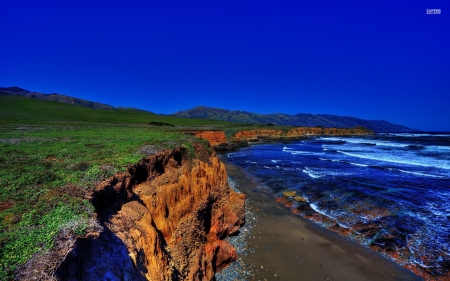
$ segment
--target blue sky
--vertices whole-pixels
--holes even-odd
[[[351,116],[368,119],[381,119],[423,130],[450,130],[450,5],[448,1],[179,1],[17,1],[2,1],[0,23],[0,86],[17,86],[33,91],[64,94],[118,106],[131,106],[159,113],[171,113],[201,105],[262,113],[322,113]],[[426,9],[441,9],[441,15],[426,15]]]

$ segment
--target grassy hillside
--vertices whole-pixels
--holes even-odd
[[[222,121],[184,118],[154,114],[149,112],[133,110],[98,110],[56,102],[17,96],[5,95],[0,94],[0,123],[34,123],[44,121],[92,122],[101,123],[126,124],[147,124],[152,121],[168,123],[178,126],[215,125],[225,125],[228,123]]]
[[[144,156],[163,149],[184,146],[193,153],[193,142],[207,144],[203,141],[178,131],[195,127],[224,128],[228,126],[226,122],[198,119],[190,119],[168,116],[164,116],[133,110],[97,110],[55,102],[16,96],[0,95],[0,280],[11,280],[24,269],[23,265],[30,260],[40,260],[42,256],[58,243],[58,236],[73,239],[98,226],[95,221],[93,205],[89,202],[90,191],[102,180],[118,172],[125,171],[128,165],[135,163]],[[152,121],[172,124],[176,126],[152,126],[147,124]]]

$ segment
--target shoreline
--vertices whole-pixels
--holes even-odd
[[[423,280],[423,279],[385,257],[355,242],[323,228],[304,218],[293,214],[281,204],[275,202],[273,197],[258,189],[257,184],[239,168],[224,161],[228,175],[236,184],[236,188],[247,196],[247,208],[251,210],[252,218],[251,226],[244,235],[248,249],[242,257],[242,271],[249,280],[367,280]]]

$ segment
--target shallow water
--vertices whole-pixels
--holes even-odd
[[[385,254],[405,266],[435,276],[449,275],[450,265],[450,134],[378,134],[373,136],[363,137],[322,137],[285,144],[268,144],[252,146],[223,156],[229,162],[240,167],[260,180],[263,187],[277,197],[282,197],[281,192],[287,190],[296,190],[297,194],[307,199],[307,205],[295,203],[293,207],[298,214],[311,218],[323,225]],[[320,216],[311,215],[312,211]]]

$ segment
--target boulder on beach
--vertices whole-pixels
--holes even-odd
[[[300,203],[301,202],[307,202],[307,201],[304,197],[300,196],[294,196],[293,198],[295,201]]]
[[[296,191],[292,190],[286,190],[288,191],[284,191],[282,192],[283,196],[287,197],[291,197],[296,195]]]

